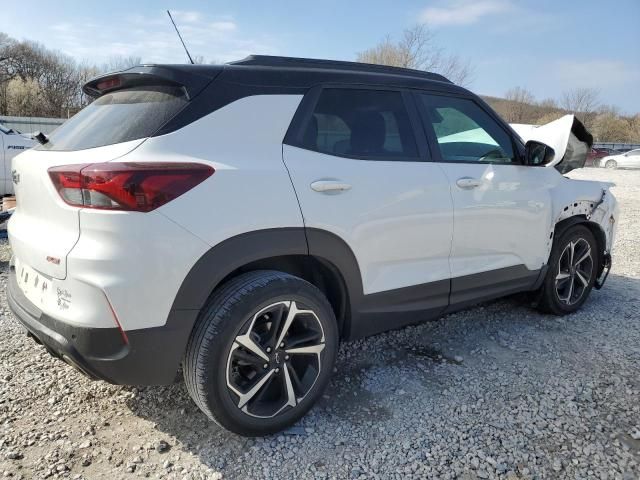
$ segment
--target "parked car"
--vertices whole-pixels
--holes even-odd
[[[640,168],[640,149],[636,149],[634,150],[630,150],[625,153],[621,153],[604,157],[599,162],[600,166],[611,169],[622,168]]]
[[[27,330],[52,353],[89,376],[119,384],[172,384],[181,365],[188,393],[208,417],[242,436],[278,432],[303,416],[323,392],[332,373],[340,342],[431,319],[475,303],[519,292],[532,292],[540,309],[560,316],[577,311],[595,286],[600,287],[609,268],[618,207],[607,183],[569,180],[560,173],[584,163],[591,139],[578,127],[576,143],[558,142],[559,152],[538,141],[524,141],[480,97],[434,73],[345,62],[256,56],[226,65],[146,65],[93,79],[83,89],[94,101],[50,135],[46,143],[15,158],[14,179],[18,205],[8,227],[13,253],[8,288],[8,303]],[[552,128],[579,126],[571,117]]]
[[[598,167],[600,159],[611,154],[611,150],[609,149],[592,147],[588,155],[587,156],[587,160],[585,166],[589,166]]]
[[[7,195],[12,195],[14,192],[12,178],[12,161],[15,156],[25,150],[34,146],[36,142],[30,137],[22,134],[1,124],[0,125],[0,197]]]

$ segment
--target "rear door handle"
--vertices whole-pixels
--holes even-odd
[[[310,185],[312,190],[323,193],[338,193],[349,190],[352,186],[349,184],[335,180],[319,180],[314,182]]]
[[[470,189],[478,187],[482,185],[482,180],[469,177],[461,177],[463,178],[459,178],[456,182],[457,186],[463,189]]]

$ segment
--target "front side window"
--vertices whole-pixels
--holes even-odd
[[[442,160],[448,162],[457,162],[470,163],[474,162],[497,163],[516,163],[511,137],[500,127],[500,125],[493,119],[472,100],[443,96],[420,94],[421,102],[429,122],[432,126],[436,137]]]
[[[312,114],[307,123],[302,140],[302,147],[308,149],[332,155],[369,159],[388,160],[417,159],[418,155],[412,127],[400,92],[390,91],[329,88],[323,90]]]

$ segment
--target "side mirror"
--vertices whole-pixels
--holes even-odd
[[[541,166],[546,165],[553,161],[555,157],[555,153],[554,149],[544,143],[533,140],[529,140],[525,146],[525,164],[531,166]]]

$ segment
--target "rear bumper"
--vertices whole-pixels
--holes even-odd
[[[35,340],[43,345],[54,356],[63,360],[91,378],[104,380],[114,384],[133,385],[160,385],[173,383],[190,333],[190,328],[181,327],[193,325],[198,312],[189,310],[171,312],[166,326],[126,331],[126,342],[119,328],[99,328],[77,327],[55,319],[41,312],[24,294],[18,286],[15,271],[12,267],[9,277],[7,293],[9,306],[17,318]]]

